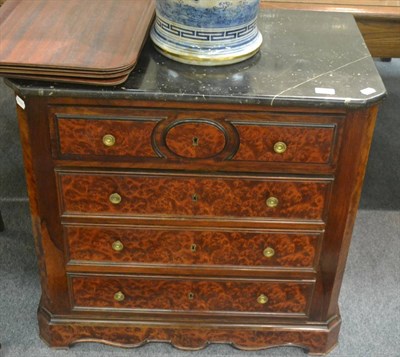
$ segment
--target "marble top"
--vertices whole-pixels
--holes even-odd
[[[264,39],[260,52],[252,58],[241,63],[218,67],[200,67],[178,63],[168,59],[156,52],[150,41],[146,44],[136,68],[124,84],[113,87],[106,87],[75,85],[17,80],[6,80],[20,95],[61,96],[73,96],[116,99],[125,99],[198,102],[207,103],[238,103],[271,106],[354,107],[368,106],[382,99],[386,94],[386,90],[352,15],[335,13],[277,10],[262,10],[259,15],[258,23]]]

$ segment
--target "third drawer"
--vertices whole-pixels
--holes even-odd
[[[302,233],[267,231],[210,230],[187,228],[122,227],[102,226],[68,225],[64,228],[68,255],[67,260],[72,264],[117,264],[137,266],[197,266],[254,267],[261,268],[314,270],[318,259],[323,232],[306,232]]]

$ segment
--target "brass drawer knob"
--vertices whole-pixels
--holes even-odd
[[[274,149],[275,153],[282,154],[285,152],[286,152],[287,148],[287,144],[283,142],[277,142],[276,144],[275,142]]]
[[[109,196],[109,200],[112,204],[117,205],[121,203],[122,199],[122,198],[118,193],[114,193]]]
[[[272,247],[268,247],[263,251],[263,255],[268,258],[270,258],[274,256],[275,255],[275,251]]]
[[[279,202],[279,200],[275,197],[269,197],[266,202],[266,205],[271,208],[274,208],[278,206]]]
[[[104,145],[108,147],[110,147],[114,146],[116,142],[116,138],[112,135],[110,134],[108,134],[104,136],[102,140]]]
[[[268,301],[268,297],[266,295],[262,294],[257,298],[257,302],[260,304],[266,304]]]
[[[119,252],[123,250],[124,248],[124,246],[122,242],[118,240],[114,242],[113,241],[112,248],[113,250],[117,252]]]
[[[114,294],[114,300],[120,302],[124,301],[125,299],[125,295],[120,291],[118,291],[118,292]]]

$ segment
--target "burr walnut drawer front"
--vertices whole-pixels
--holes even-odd
[[[201,175],[137,173],[124,174],[108,172],[96,173],[69,172],[57,171],[62,215],[109,215],[138,217],[149,216],[175,217],[205,219],[239,219],[249,219],[253,217],[266,220],[288,219],[322,221],[324,218],[332,179],[292,178],[270,178],[254,176],[250,177],[218,175],[206,176]]]
[[[259,162],[287,163],[309,165],[333,165],[336,160],[338,144],[341,128],[341,116],[321,116],[310,114],[281,114],[231,113],[158,110],[125,110],[124,114],[111,108],[91,109],[87,108],[55,107],[51,112],[53,116],[52,125],[53,155],[64,159],[95,160],[141,161],[145,158],[164,164],[173,163],[181,163],[205,160],[216,162],[234,161],[239,165],[245,166]]]
[[[99,262],[119,264],[157,265],[208,266],[244,266],[264,268],[270,267],[279,268],[303,269],[307,268],[312,269],[318,258],[321,233],[304,233],[248,232],[236,231],[179,229],[175,228],[166,229],[142,228],[124,228],[73,226],[65,226],[65,233],[68,244],[68,262],[73,263],[94,263]]]
[[[57,149],[59,156],[69,158],[77,157],[85,159],[97,157],[124,158],[158,158],[157,154],[153,149],[151,142],[151,136],[158,120],[147,118],[141,118],[128,120],[120,119],[101,119],[89,118],[59,117],[56,123],[57,131]]]
[[[271,314],[289,314],[303,316],[307,314],[314,286],[314,281],[303,282],[293,281],[247,281],[200,279],[188,279],[136,277],[108,276],[89,276],[71,275],[70,282],[72,305],[77,309],[117,309],[168,312],[219,313],[217,312]]]

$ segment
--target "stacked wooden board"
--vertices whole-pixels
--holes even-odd
[[[100,85],[116,85],[124,82],[136,65],[140,52],[148,34],[155,13],[155,2],[151,0],[70,0],[66,1],[42,0],[7,0],[0,10],[0,76],[50,81]]]

